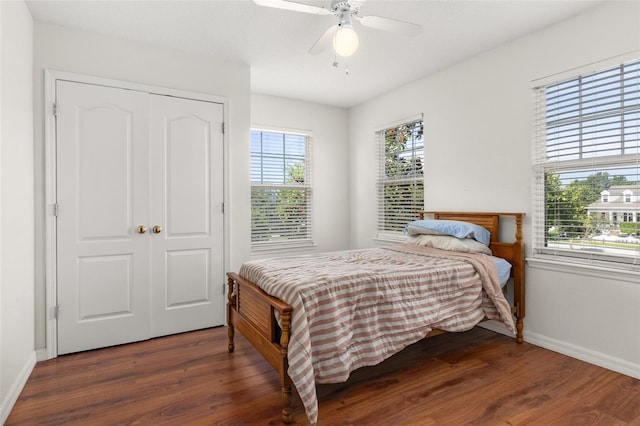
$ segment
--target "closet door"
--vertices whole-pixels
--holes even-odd
[[[157,95],[142,92],[73,82],[57,81],[57,96],[57,242],[58,354],[62,354],[137,341],[169,334],[224,324],[223,168],[223,104]]]
[[[223,202],[223,105],[219,104],[165,96],[150,95],[150,181],[151,277],[152,335],[157,336],[224,324]]]
[[[148,227],[149,219],[148,179],[149,169],[147,95],[139,92],[61,81],[57,81],[57,239],[58,353],[61,354],[146,339],[150,334],[149,278],[149,237],[138,226]]]

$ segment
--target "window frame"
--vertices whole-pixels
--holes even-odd
[[[314,234],[313,217],[314,212],[313,205],[313,136],[311,130],[305,130],[265,126],[261,125],[259,126],[252,126],[250,130],[250,138],[253,138],[254,132],[268,133],[295,136],[301,136],[305,138],[305,176],[303,184],[255,183],[250,176],[250,181],[251,229],[250,236],[252,252],[262,252],[296,250],[302,248],[315,246],[313,235]],[[254,189],[258,189],[271,190],[275,189],[282,190],[296,190],[303,189],[306,193],[307,238],[276,240],[254,241],[253,193]],[[250,145],[250,155],[252,158],[254,153]],[[250,175],[253,171],[253,166],[250,164]],[[282,160],[286,163],[285,156]],[[287,170],[282,170],[285,174]]]
[[[545,173],[549,171],[569,173],[581,170],[593,173],[599,170],[615,170],[615,167],[628,166],[637,171],[632,175],[640,181],[640,173],[636,168],[640,161],[640,152],[633,148],[631,154],[625,154],[622,149],[620,154],[607,157],[595,156],[581,160],[553,161],[543,159],[540,147],[541,134],[546,131],[546,127],[540,125],[541,121],[547,122],[540,117],[546,114],[546,102],[542,105],[534,100],[533,139],[533,167],[534,171],[533,194],[533,257],[531,261],[535,264],[545,260],[551,263],[565,264],[569,263],[574,265],[613,271],[630,271],[635,275],[640,269],[640,250],[631,249],[626,255],[617,255],[613,253],[596,254],[590,253],[581,253],[576,250],[551,249],[547,247],[545,215],[546,216]],[[585,67],[535,81],[532,88],[536,97],[548,86],[615,69],[623,64],[640,62],[640,50],[625,55]],[[607,190],[600,194],[600,203],[606,203],[612,200]],[[640,212],[636,212],[636,218],[640,217]],[[634,106],[634,111],[640,109]],[[620,144],[625,149],[625,144]]]

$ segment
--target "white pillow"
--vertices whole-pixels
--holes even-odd
[[[451,236],[441,235],[417,235],[413,236],[406,236],[405,243],[413,244],[445,250],[451,251],[483,253],[488,255],[492,255],[490,248],[483,244],[473,239],[465,238],[459,238]]]

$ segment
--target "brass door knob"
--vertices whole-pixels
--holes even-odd
[[[143,225],[141,225],[136,228],[136,232],[139,234],[143,234],[147,232],[147,228]]]
[[[153,233],[158,234],[162,231],[162,230],[161,226],[157,225],[155,225],[152,229]]]

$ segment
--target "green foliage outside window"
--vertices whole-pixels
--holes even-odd
[[[620,175],[612,176],[606,171],[593,173],[584,179],[576,179],[563,186],[560,174],[548,171],[545,175],[546,210],[546,225],[550,239],[558,238],[563,239],[586,239],[612,227],[619,227],[621,232],[633,234],[638,229],[640,223],[628,223],[618,220],[613,222],[607,217],[603,217],[598,214],[589,214],[588,205],[601,200],[601,193],[615,185],[635,185],[635,182],[628,181],[626,177]],[[623,228],[629,231],[622,231]]]
[[[309,192],[305,187],[288,189],[272,188],[267,189],[259,188],[252,188],[251,194],[252,202],[252,241],[274,241],[296,239],[308,237],[310,231],[309,226]],[[304,184],[305,170],[303,162],[289,166],[286,184]]]

